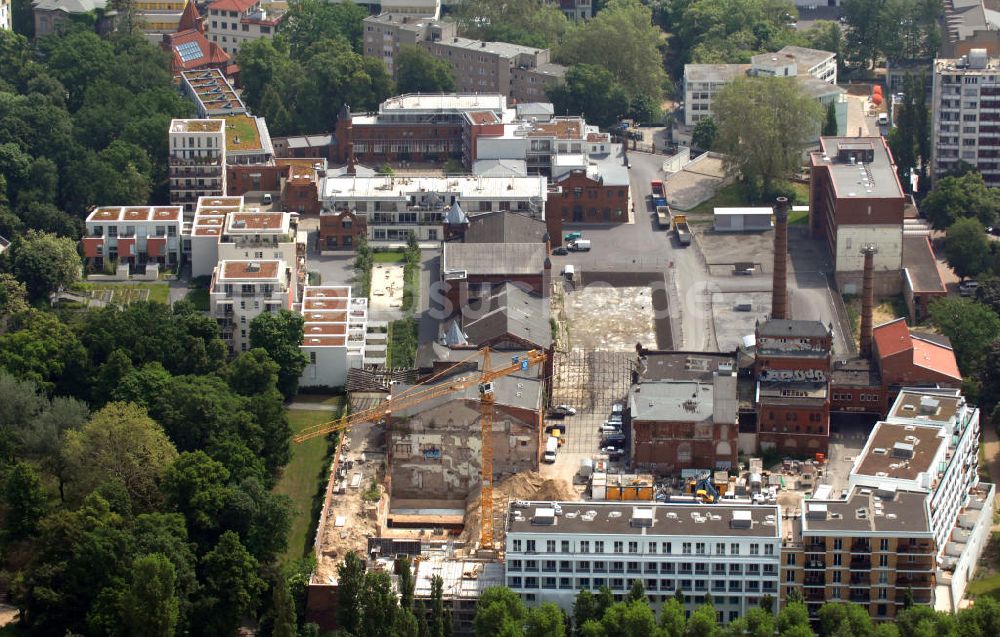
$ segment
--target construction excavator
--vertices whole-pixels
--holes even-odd
[[[397,394],[391,394],[376,407],[348,415],[344,414],[341,418],[305,428],[293,437],[294,442],[299,443],[335,432],[348,430],[357,424],[382,422],[386,421],[392,412],[415,406],[432,399],[464,390],[475,385],[479,387],[482,453],[481,472],[481,529],[480,548],[487,550],[493,550],[493,497],[492,436],[495,402],[494,381],[543,363],[548,355],[543,350],[532,350],[521,356],[513,356],[508,364],[491,370],[491,349],[486,347],[452,366]],[[457,371],[477,357],[481,357],[481,363],[478,370],[463,374]]]

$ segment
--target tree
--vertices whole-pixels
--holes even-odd
[[[599,620],[596,611],[596,606],[593,594],[588,589],[584,588],[577,595],[573,607],[573,619],[576,626],[581,626],[589,620]]]
[[[703,117],[695,126],[692,136],[692,144],[696,147],[707,151],[712,149],[717,132],[717,128],[713,117]]]
[[[569,113],[580,114],[593,124],[603,127],[611,127],[624,115],[628,96],[623,86],[614,79],[611,72],[599,65],[587,64],[575,64],[567,72],[563,81],[549,86],[546,92],[557,114]]]
[[[409,557],[403,556],[399,561],[398,565],[399,575],[399,582],[398,586],[400,594],[400,605],[403,610],[413,610],[413,601],[415,586],[415,582]]]
[[[613,79],[628,91],[630,100],[643,96],[651,97],[657,105],[662,99],[664,87],[668,80],[663,65],[663,58],[660,50],[662,31],[652,23],[652,11],[638,0],[611,0],[597,15],[568,32],[557,49],[557,59],[564,64],[588,64],[602,66],[610,72]]]
[[[11,317],[28,309],[27,300],[27,290],[24,284],[8,273],[0,273],[0,334],[6,331],[8,322]]]
[[[655,615],[647,602],[626,601],[612,605],[604,615],[601,622],[607,637],[656,637],[658,631]]]
[[[305,356],[299,348],[303,341],[304,320],[302,316],[283,309],[280,313],[262,313],[250,322],[250,343],[252,348],[263,348],[279,366],[278,381],[278,388],[286,398],[291,398],[297,391],[298,383],[307,361]]]
[[[629,602],[648,602],[645,589],[642,580],[638,579],[633,579],[629,592],[624,601]]]
[[[267,587],[258,574],[259,563],[243,546],[236,533],[229,531],[223,533],[215,547],[201,559],[204,572],[203,581],[206,595],[203,621],[210,634],[220,635],[231,635],[237,627],[242,616],[254,610],[258,605],[260,596]]]
[[[272,601],[270,613],[272,626],[271,631],[272,637],[296,637],[296,611],[289,588],[287,580],[280,576],[275,582],[272,589]]]
[[[675,597],[671,597],[662,606],[660,612],[659,625],[664,633],[664,637],[683,637],[686,626],[686,620],[684,607]]]
[[[3,483],[5,488],[0,496],[4,505],[3,536],[4,541],[15,541],[25,539],[37,532],[38,524],[45,512],[46,500],[38,475],[30,465],[19,462],[8,470]]]
[[[427,51],[414,45],[402,45],[394,58],[394,64],[396,71],[396,78],[397,90],[400,94],[415,93],[446,93],[455,91],[455,82],[453,70],[449,63],[434,57]]]
[[[177,456],[177,452],[160,426],[149,417],[145,409],[126,403],[110,403],[94,414],[80,430],[70,431],[66,434],[65,449],[76,491],[84,495],[106,481],[117,480],[123,484],[133,504],[143,510],[151,510],[161,501],[159,483],[167,468]]]
[[[8,331],[0,335],[0,366],[19,378],[31,381],[45,392],[57,390],[63,393],[74,393],[82,391],[85,381],[81,367],[86,355],[74,331],[51,313],[31,309],[13,317],[8,326]]]
[[[184,515],[190,529],[198,535],[218,527],[219,517],[229,498],[230,494],[228,486],[229,472],[222,464],[214,460],[202,451],[183,453],[168,467],[163,476],[162,488],[167,504]]]
[[[388,574],[383,571],[365,573],[363,593],[361,595],[361,622],[359,634],[374,637],[397,637],[396,627],[400,614],[397,598],[392,588],[392,583]]]
[[[946,176],[936,180],[933,188],[921,204],[921,210],[936,229],[942,230],[948,228],[959,218],[968,217],[975,217],[985,226],[994,226],[1000,219],[1000,193],[987,187],[981,175],[976,172],[968,172],[960,176]]]
[[[524,634],[528,637],[566,637],[566,629],[563,614],[558,606],[550,602],[545,602],[537,607],[528,610]]]
[[[301,59],[316,45],[331,39],[340,38],[347,42],[354,51],[360,53],[362,44],[362,21],[368,14],[365,9],[352,3],[328,3],[317,0],[294,0],[289,5],[282,31],[285,40],[289,43],[293,56]]]
[[[990,242],[981,223],[977,219],[969,218],[957,219],[948,229],[945,242],[944,251],[949,265],[960,278],[974,277],[984,271],[988,266],[990,247]]]
[[[758,607],[756,608],[750,608],[744,618],[746,623],[748,637],[773,637],[776,626],[776,619],[770,611]]]
[[[779,613],[777,620],[777,626],[779,635],[784,636],[792,634],[797,630],[803,628],[808,630],[810,627],[810,620],[808,611],[805,605],[802,601],[787,601]]]
[[[766,594],[760,598],[759,606],[764,611],[769,614],[773,614],[774,602],[774,598],[771,594]]]
[[[338,573],[338,586],[337,623],[342,629],[350,634],[358,634],[361,624],[361,608],[363,591],[365,580],[365,567],[363,562],[352,550],[345,555],[344,561],[337,567]]]
[[[684,635],[687,637],[712,637],[717,632],[718,628],[716,613],[714,606],[707,604],[703,604],[693,612],[687,622]]]
[[[52,234],[30,230],[24,235],[13,239],[10,248],[9,261],[12,273],[26,286],[31,301],[47,300],[51,293],[68,286],[80,278],[80,259],[74,243],[71,239],[58,237]]]
[[[150,554],[138,558],[132,563],[130,580],[123,608],[123,623],[128,633],[134,635],[149,635],[153,637],[172,637],[175,633],[179,618],[179,601],[175,594],[176,572],[173,564],[164,554]]]
[[[30,381],[21,380],[0,369],[0,444],[1,458],[12,463],[20,453],[23,442],[23,432],[29,428],[31,423],[36,420],[46,407],[47,400],[38,390],[37,385]]]
[[[462,34],[476,39],[500,41],[542,48],[549,48],[555,46],[564,33],[569,29],[569,24],[564,14],[556,7],[548,6],[537,0],[466,0],[457,6],[457,16]]]
[[[447,624],[448,619],[446,615],[443,603],[443,579],[438,575],[433,575],[431,579],[431,595],[430,616],[428,621],[429,633],[429,637],[445,637],[446,633],[450,634],[450,628]]]
[[[836,136],[838,133],[838,127],[836,115],[835,102],[830,102],[827,107],[826,112],[826,118],[821,133],[824,136]]]
[[[990,343],[1000,337],[1000,317],[987,307],[977,302],[963,298],[941,298],[932,302],[929,309],[932,322],[950,339],[960,369],[965,376],[976,376],[981,369],[982,361]]]
[[[523,634],[523,625],[526,618],[527,612],[520,597],[510,589],[500,586],[495,586],[484,590],[477,605],[477,610],[474,620],[475,633],[477,637],[516,637]]]
[[[715,149],[726,154],[726,167],[729,174],[739,175],[752,194],[768,199],[776,181],[794,172],[800,165],[802,153],[819,130],[822,110],[818,103],[804,92],[794,79],[751,77],[736,79],[717,93],[714,104],[714,116],[717,127]]]

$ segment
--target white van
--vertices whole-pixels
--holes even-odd
[[[572,264],[568,264],[563,267],[562,274],[567,280],[572,281],[574,280],[575,272],[575,268]]]
[[[882,112],[878,114],[877,121],[879,126],[886,126],[889,124],[889,120],[888,113]]]

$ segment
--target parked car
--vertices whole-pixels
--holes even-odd
[[[961,296],[974,296],[979,285],[977,281],[970,280],[960,282],[958,288]]]
[[[621,411],[616,413],[612,413],[609,417],[608,422],[615,425],[621,427],[623,420]]]
[[[619,414],[623,413],[624,407],[625,406],[621,403],[617,403],[617,402],[612,404],[612,414]]]
[[[562,417],[575,415],[577,410],[575,408],[565,404],[561,404],[549,408],[549,416]]]
[[[560,435],[565,435],[566,431],[566,424],[550,424],[546,426],[545,433],[551,434],[555,431],[559,431]]]
[[[600,425],[598,429],[599,433],[621,433],[621,425],[609,422],[605,422]]]
[[[272,202],[272,195],[269,193],[263,195],[263,203],[266,204],[271,204]]]
[[[552,252],[553,255],[563,256],[568,255],[569,252],[567,248],[563,246],[560,246],[553,249]]]

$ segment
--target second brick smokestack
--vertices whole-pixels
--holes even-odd
[[[773,273],[771,318],[778,319],[789,319],[787,291],[787,235],[788,201],[787,197],[778,197],[774,208],[775,216],[774,258]]]
[[[870,358],[872,354],[874,290],[873,282],[874,274],[874,257],[876,250],[874,246],[869,245],[861,249],[864,257],[861,322],[860,331],[860,355],[864,358]]]

